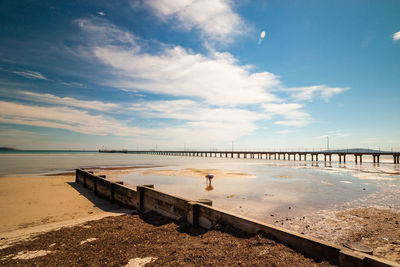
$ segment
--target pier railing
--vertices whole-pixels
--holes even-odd
[[[145,154],[181,156],[208,157],[242,158],[262,159],[287,160],[295,160],[304,161],[309,160],[314,161],[318,161],[322,155],[324,162],[332,162],[332,155],[337,156],[339,163],[345,163],[348,156],[354,156],[354,162],[362,164],[363,156],[371,156],[374,163],[380,164],[380,156],[393,156],[393,164],[400,164],[400,152],[370,150],[360,149],[361,150],[354,149],[350,150],[334,150],[308,151],[298,150],[300,151],[242,151],[238,150],[234,151],[200,150],[166,150],[162,151],[154,150],[99,150],[99,152],[106,153],[122,153]]]

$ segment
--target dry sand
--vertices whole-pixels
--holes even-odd
[[[196,178],[203,178],[208,174],[212,174],[214,175],[214,179],[235,178],[255,178],[255,176],[247,173],[226,170],[212,169],[204,169],[186,168],[188,169],[176,170],[149,170],[144,173],[147,174],[152,174],[170,176],[182,176]]]
[[[75,179],[74,175],[60,175],[49,177],[10,177],[0,178],[0,237],[3,233],[21,229],[57,222],[74,220],[75,219],[94,216],[106,212],[111,212],[120,209],[118,205],[113,205],[90,194],[81,186],[75,183]]]

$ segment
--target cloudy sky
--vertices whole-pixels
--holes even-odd
[[[41,1],[18,1],[6,0],[0,2],[0,145],[24,149],[96,149],[100,148],[129,149],[230,149],[233,141],[236,149],[301,148],[321,148],[326,146],[326,135],[330,138],[331,147],[360,147],[381,148],[400,147],[400,0],[377,1],[361,0],[348,1],[294,0],[289,1],[271,0],[239,1],[223,0]],[[267,32],[265,38],[260,42],[261,31]]]

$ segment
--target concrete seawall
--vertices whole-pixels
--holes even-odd
[[[135,208],[141,212],[153,211],[176,220],[184,220],[194,225],[208,229],[218,223],[226,223],[251,234],[263,234],[278,241],[282,242],[306,255],[318,260],[326,260],[334,264],[341,266],[400,266],[398,264],[367,254],[352,251],[344,247],[306,236],[275,226],[244,217],[194,201],[189,200],[158,191],[150,186],[137,186],[136,190],[95,175],[82,169],[76,169],[76,181],[92,191],[98,196],[119,204],[124,207]]]

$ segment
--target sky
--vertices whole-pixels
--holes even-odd
[[[264,0],[181,0],[61,1],[5,0],[0,2],[0,146],[23,149],[233,149],[264,150],[273,149],[289,150],[326,148],[328,136],[330,148],[376,148],[400,150],[400,0],[354,0]],[[264,30],[265,38],[259,38]]]

